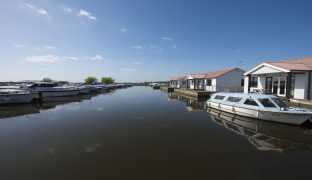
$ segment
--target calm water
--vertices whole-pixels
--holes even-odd
[[[217,112],[204,110],[203,103],[175,94],[169,94],[146,87],[133,87],[99,95],[52,99],[55,102],[47,102],[39,104],[5,107],[0,107],[0,180],[25,179],[76,179],[107,179],[111,180],[120,179],[158,179],[261,179],[312,179],[312,129],[308,127],[298,127],[258,121]]]

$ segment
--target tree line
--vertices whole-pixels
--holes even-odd
[[[111,84],[115,83],[115,80],[111,77],[101,77],[101,78],[100,82],[106,84]],[[85,84],[91,84],[99,81],[98,80],[96,77],[92,77],[90,76],[84,79]],[[52,82],[54,81],[50,78],[46,77],[41,81],[46,82]]]

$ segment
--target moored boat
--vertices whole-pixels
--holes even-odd
[[[0,92],[0,105],[9,104],[17,104],[30,103],[33,99],[35,95],[29,92],[23,90],[9,89],[1,89]]]
[[[27,87],[27,90],[38,93],[41,98],[50,97],[56,97],[69,96],[73,96],[78,95],[79,91],[79,89],[74,87],[59,86],[55,83],[47,83],[41,82],[39,83],[35,83]]]
[[[259,94],[253,93],[246,94],[240,93],[214,93],[210,99],[206,101],[206,106],[212,108],[227,112],[238,115],[243,116],[264,120],[296,125],[300,125],[306,122],[311,120],[312,115],[312,111],[305,109],[288,107],[287,105],[276,96],[272,95]]]

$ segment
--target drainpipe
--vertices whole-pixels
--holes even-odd
[[[289,99],[290,99],[291,89],[291,80],[292,74],[290,73],[287,74],[286,89],[286,98]]]
[[[311,71],[309,71],[308,76],[309,74],[308,81],[308,98],[306,99],[310,100],[310,93],[311,79]]]

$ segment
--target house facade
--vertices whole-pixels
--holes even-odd
[[[312,66],[312,57],[306,57],[304,58],[300,58],[282,61],[276,62],[265,62],[258,65],[244,74],[245,76],[244,91],[245,93],[254,92],[262,92],[266,93],[273,94],[290,99],[304,99],[311,100],[312,98],[311,78]]]
[[[179,77],[174,77],[169,79],[169,83],[170,87],[175,88],[186,88],[187,86],[186,76],[181,76]]]
[[[230,68],[232,69],[227,69],[216,71],[200,74],[191,74],[186,77],[187,85],[187,89],[198,90],[203,90],[211,92],[243,92],[244,86],[244,73],[246,72],[238,68]]]

